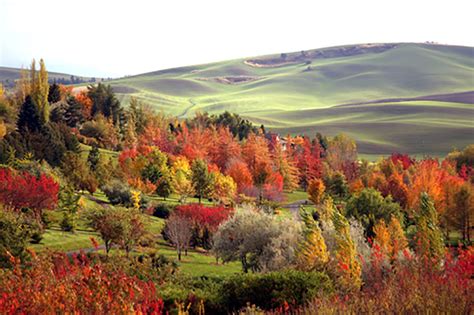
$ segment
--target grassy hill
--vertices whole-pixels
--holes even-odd
[[[460,148],[474,141],[474,48],[470,47],[402,43],[398,44],[358,45],[336,47],[300,52],[243,59],[158,71],[111,81],[121,98],[126,101],[132,96],[142,99],[160,110],[183,117],[192,116],[196,111],[218,113],[226,110],[238,113],[256,123],[263,123],[269,129],[283,134],[313,133],[317,131],[332,135],[343,131],[358,140],[360,152],[367,154],[387,154],[396,151],[418,154],[444,155],[454,147]]]
[[[21,69],[8,67],[4,67],[0,66],[0,83],[9,88],[13,87],[15,84],[15,80],[20,78]],[[72,84],[71,78],[74,76],[75,84],[85,82],[90,82],[92,78],[88,77],[77,76],[69,74],[53,72],[48,72],[48,77],[50,82],[58,82],[66,84]],[[100,79],[94,79],[95,81]]]

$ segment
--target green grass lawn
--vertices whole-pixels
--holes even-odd
[[[297,201],[303,200],[307,200],[308,198],[308,193],[302,190],[296,190],[292,192],[286,192],[284,193],[285,197],[285,204],[289,204],[293,203]]]
[[[102,242],[98,234],[92,231],[76,231],[75,233],[65,232],[56,228],[52,228],[47,230],[43,235],[43,240],[38,244],[33,244],[29,247],[37,251],[43,251],[48,249],[62,251],[66,252],[71,251],[82,249],[92,248],[93,246],[90,239],[92,237],[100,243]]]

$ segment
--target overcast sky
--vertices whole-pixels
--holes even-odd
[[[347,44],[374,42],[415,42],[434,41],[442,43],[474,46],[472,13],[474,8],[472,0],[437,1],[409,0],[388,1],[374,0],[334,0],[314,1],[290,0],[286,1],[242,0],[231,1],[223,0],[136,0],[130,1],[110,0],[0,0],[0,65],[15,67],[27,66],[33,58],[45,58],[48,70],[87,76],[117,77],[168,68],[264,54],[287,52]]]

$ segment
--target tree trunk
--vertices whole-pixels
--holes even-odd
[[[178,248],[178,260],[181,261],[181,250],[182,249]]]

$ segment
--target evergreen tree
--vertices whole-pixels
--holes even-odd
[[[50,86],[48,96],[48,102],[51,104],[59,102],[61,99],[61,92],[60,87],[58,84],[54,83],[51,85]]]
[[[97,169],[100,159],[100,153],[99,149],[97,145],[93,145],[89,153],[87,160],[89,166],[92,172],[95,172]]]
[[[20,111],[17,123],[18,130],[22,133],[29,132],[39,132],[42,128],[42,124],[36,103],[30,95],[28,95],[25,100],[20,110]]]
[[[79,209],[79,203],[80,195],[75,193],[71,186],[67,186],[62,188],[59,195],[59,210],[63,212],[63,218],[60,224],[62,230],[69,232],[74,232],[76,225],[76,221],[75,221],[77,213]]]
[[[67,106],[64,113],[64,120],[69,127],[74,128],[85,121],[83,114],[83,108],[81,104],[75,99],[76,98],[72,96],[67,98]]]

